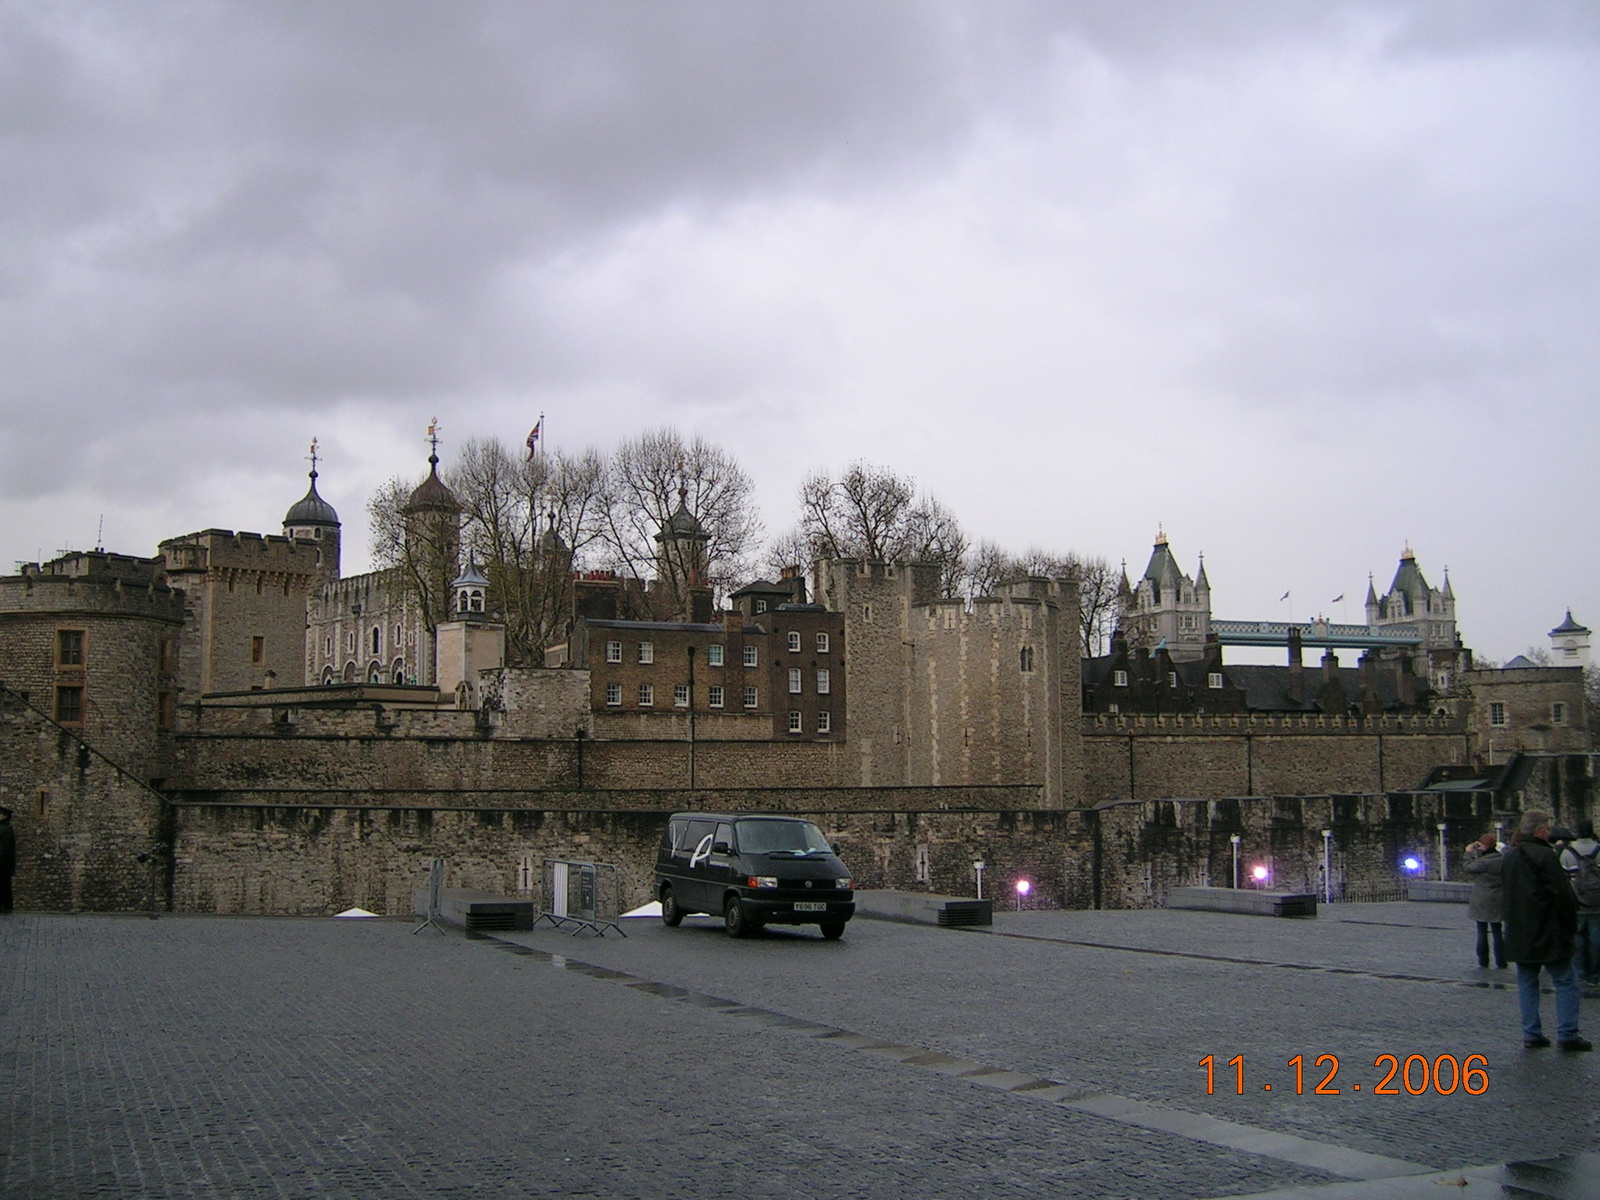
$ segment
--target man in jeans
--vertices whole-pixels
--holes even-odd
[[[1501,870],[1504,898],[1506,956],[1516,963],[1525,1048],[1546,1048],[1552,1043],[1543,1035],[1540,1013],[1540,969],[1548,970],[1556,995],[1558,1048],[1568,1051],[1590,1051],[1593,1045],[1579,1034],[1580,991],[1573,962],[1573,937],[1576,927],[1577,899],[1567,875],[1549,843],[1551,819],[1548,813],[1531,809],[1521,816],[1518,842],[1505,853]]]
[[[1576,840],[1560,853],[1561,864],[1572,879],[1578,902],[1575,963],[1586,992],[1593,995],[1600,986],[1600,843],[1595,840],[1593,822],[1586,817],[1578,823]]]

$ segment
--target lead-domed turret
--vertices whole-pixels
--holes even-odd
[[[289,508],[283,520],[283,530],[286,537],[316,541],[319,545],[319,573],[325,578],[338,578],[340,570],[340,556],[341,524],[335,508],[319,495],[316,484],[319,474],[317,470],[318,452],[317,441],[313,439],[310,456],[309,488],[306,495]]]

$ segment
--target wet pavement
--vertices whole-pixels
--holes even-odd
[[[1470,924],[1458,906],[1396,904],[1328,907],[1315,922],[1192,912],[1004,913],[984,932],[856,920],[840,943],[782,928],[735,942],[712,920],[625,922],[629,938],[574,937],[552,930],[470,939],[393,921],[17,916],[0,920],[0,1196],[741,1196],[769,1191],[788,1197],[1274,1195],[1306,1197],[1461,1195],[1597,1195],[1597,1057],[1522,1050],[1511,973],[1476,969]],[[1600,1031],[1600,1001],[1584,1001],[1589,1034]]]

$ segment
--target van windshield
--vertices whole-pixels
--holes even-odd
[[[812,854],[826,854],[831,852],[829,845],[819,829],[811,822],[794,820],[754,819],[737,821],[738,846],[742,853],[800,857]]]

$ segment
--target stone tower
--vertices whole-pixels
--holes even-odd
[[[1429,585],[1416,561],[1414,551],[1407,545],[1404,549],[1388,593],[1379,598],[1370,580],[1365,605],[1367,625],[1378,628],[1414,627],[1421,638],[1418,654],[1427,667],[1427,675],[1437,690],[1447,690],[1458,673],[1458,658],[1461,652],[1457,642],[1455,599],[1446,569],[1442,587],[1434,588]]]
[[[1193,579],[1181,571],[1171,551],[1165,533],[1159,532],[1147,568],[1125,605],[1124,628],[1131,643],[1152,650],[1163,645],[1173,661],[1194,661],[1203,658],[1211,620],[1210,591],[1202,554],[1197,576]]]
[[[680,485],[678,492],[678,505],[655,536],[657,589],[661,599],[656,607],[665,609],[671,620],[706,622],[711,618],[711,593],[709,575],[709,544],[711,537],[687,505],[687,489]]]
[[[310,484],[307,494],[290,508],[283,519],[283,532],[287,538],[311,540],[317,543],[318,576],[323,580],[337,579],[340,575],[341,524],[334,508],[318,494],[316,486],[318,453],[317,442],[313,439],[310,452],[311,468],[309,475]]]

